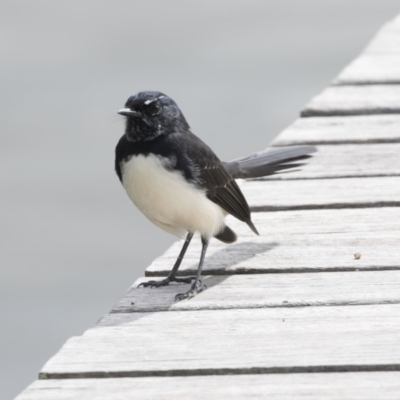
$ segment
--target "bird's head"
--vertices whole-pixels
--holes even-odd
[[[126,128],[125,133],[128,139],[135,142],[140,141],[145,141],[154,139],[159,136],[169,134],[175,132],[188,130],[189,126],[185,118],[176,103],[169,97],[161,92],[151,91],[146,91],[135,94],[128,98],[124,108],[117,113],[126,117]]]

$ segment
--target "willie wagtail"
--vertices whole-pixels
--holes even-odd
[[[145,287],[158,287],[167,285],[171,282],[193,283],[190,290],[175,297],[176,301],[191,298],[206,288],[200,279],[205,256],[209,241],[213,237],[228,244],[236,241],[236,234],[224,223],[225,216],[229,214],[246,223],[254,233],[259,234],[251,219],[251,214],[247,202],[235,180],[239,178],[245,179],[261,177],[302,165],[292,162],[305,159],[316,149],[310,146],[280,147],[269,149],[253,155],[228,162],[222,162],[208,146],[190,131],[190,127],[178,106],[171,98],[161,92],[147,91],[138,93],[128,98],[124,108],[117,112],[126,117],[126,129],[116,147],[115,170],[130,199],[149,220],[162,229],[186,240],[173,268],[166,279],[141,283]],[[175,276],[195,231],[201,235],[202,249],[196,277],[184,278]]]

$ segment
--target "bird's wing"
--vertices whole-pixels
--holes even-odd
[[[192,164],[197,173],[195,181],[205,191],[208,198],[217,204],[230,214],[242,221],[248,224],[253,231],[258,234],[256,229],[251,221],[250,209],[245,198],[236,182],[220,160],[210,148],[196,136],[191,133],[187,133],[185,143],[185,153]]]

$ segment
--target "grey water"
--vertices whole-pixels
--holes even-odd
[[[0,391],[2,400],[10,399],[36,378],[39,370],[70,336],[79,335],[105,314],[156,256],[161,255],[175,239],[150,224],[130,203],[113,171],[113,149],[123,130],[123,118],[115,113],[130,95],[141,90],[158,90],[166,93],[177,101],[195,133],[211,146],[222,159],[233,158],[265,148],[272,139],[298,116],[300,108],[314,95],[321,91],[361,50],[380,26],[400,11],[400,2],[393,0],[278,0],[148,1],[130,0],[98,1],[2,0],[0,16],[0,368]]]

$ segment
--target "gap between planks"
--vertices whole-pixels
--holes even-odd
[[[94,379],[68,380],[40,380],[33,383],[14,400],[94,400],[125,400],[130,397],[139,400],[161,400],[182,399],[201,400],[205,399],[212,400],[227,399],[231,400],[260,399],[286,400],[290,399],[305,400],[335,400],[339,399],[344,400],[398,400],[400,389],[400,372],[363,372],[357,373],[347,372],[345,373],[286,374],[264,375],[215,376],[146,378]]]
[[[232,368],[211,368],[184,370],[178,369],[170,369],[166,371],[108,371],[59,373],[47,372],[43,372],[39,373],[39,380],[45,380],[84,379],[94,379],[126,378],[163,377],[186,377],[209,376],[244,375],[250,375],[257,374],[261,375],[280,374],[324,373],[373,372],[400,372],[400,363],[394,363],[392,364],[368,365],[351,364],[341,365],[330,365],[308,366],[303,367],[299,366],[287,367],[264,367]]]

